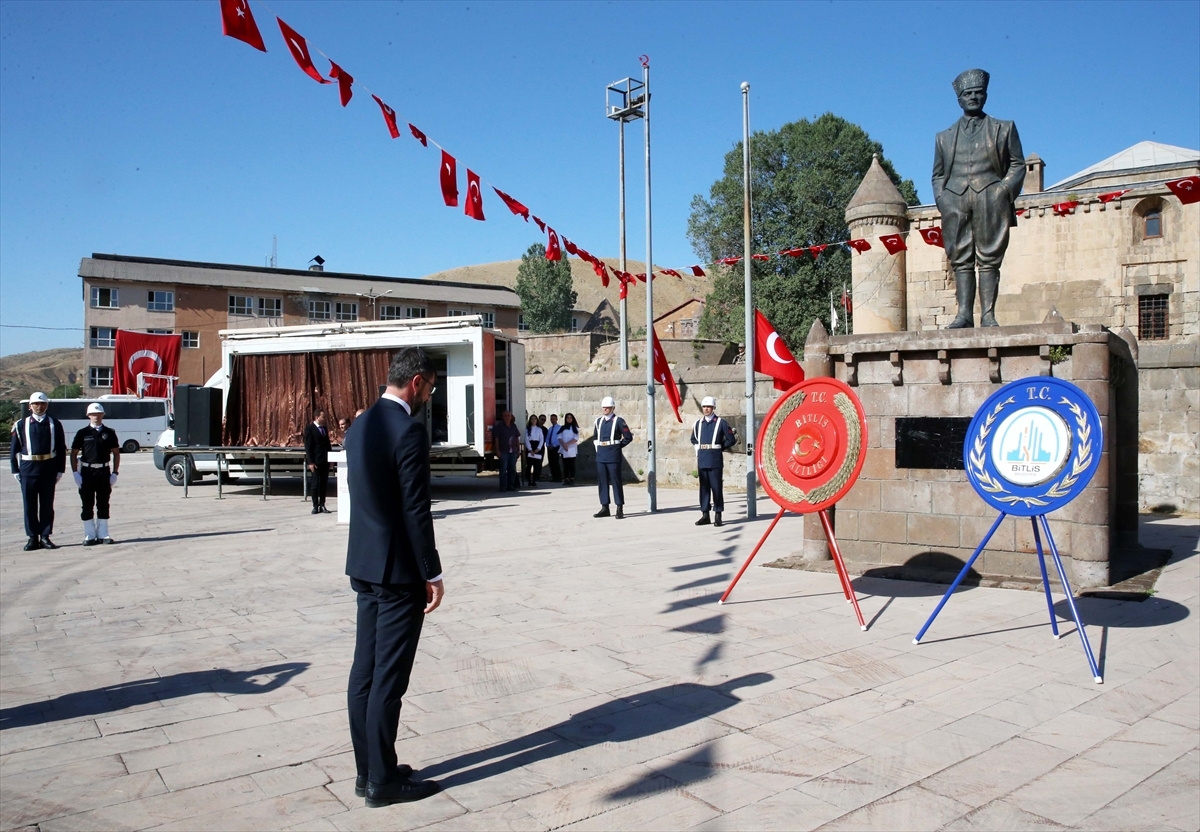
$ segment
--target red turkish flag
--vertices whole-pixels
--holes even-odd
[[[853,305],[852,298],[844,286],[843,288],[841,298],[841,304],[847,312],[852,314],[853,310]]]
[[[587,251],[581,247],[577,247],[578,256],[583,260],[592,263],[596,262],[596,258]]]
[[[828,247],[828,244],[811,245],[808,249],[815,261]]]
[[[792,248],[780,252],[781,256],[800,257],[805,253],[806,249],[802,247],[800,248]]]
[[[1097,195],[1100,202],[1106,204],[1120,197],[1129,192],[1129,188]]]
[[[760,310],[755,309],[755,339],[754,370],[770,376],[774,379],[774,386],[777,390],[786,391],[805,379],[804,372],[794,358],[791,352],[765,316]]]
[[[593,269],[602,282],[602,286],[606,288],[609,286],[609,280],[608,271],[606,265],[597,260],[591,260]]]
[[[568,239],[564,236],[562,239],[563,248],[568,252],[568,254],[574,255],[578,255],[578,248]]]
[[[618,278],[620,282],[619,295],[619,300],[624,300],[627,298],[628,288],[628,281],[621,275],[625,273],[618,273]]]
[[[942,230],[939,226],[933,228],[921,229],[919,232],[925,243],[932,246],[944,247],[942,234]]]
[[[852,248],[860,254],[871,249],[870,243],[864,239],[852,239],[846,242]]]
[[[252,14],[247,0],[221,0],[220,5],[221,9],[223,34],[242,41],[253,47],[265,52],[267,51],[260,32]]]
[[[277,16],[277,21],[280,27],[284,40],[296,62],[305,74],[322,84],[328,84],[332,82],[324,78],[315,67],[310,56],[306,40]]]
[[[1072,211],[1078,206],[1079,202],[1072,200],[1052,205],[1052,211],[1055,216],[1067,216],[1071,215]]]
[[[768,254],[752,254],[751,257],[753,260],[760,261],[767,261],[770,259]]]
[[[428,140],[425,134],[413,124],[409,123],[408,125],[410,132],[414,138],[420,142],[423,146],[428,147]]]
[[[562,259],[562,252],[560,246],[558,235],[553,228],[547,226],[548,242],[545,256],[547,260],[558,261]]]
[[[493,187],[493,189],[513,214],[523,217],[526,222],[528,222],[530,214],[529,210],[525,205],[497,188]]]
[[[724,265],[733,265],[741,262],[742,258],[740,257],[726,257],[718,260],[717,263]]]
[[[458,204],[458,195],[456,169],[456,159],[443,150],[441,156],[440,181],[443,196],[446,206],[455,208]]]
[[[656,380],[663,385],[668,400],[673,408],[677,421],[682,422],[682,418],[679,409],[682,403],[682,399],[664,352],[653,330],[652,329],[650,334],[653,353],[653,374]]]
[[[532,219],[542,232],[545,232],[547,226],[540,218],[533,214]]]
[[[397,123],[397,117],[395,111],[377,96],[372,93],[372,97],[379,106],[392,139],[398,138],[400,134]]]
[[[677,277],[677,278],[682,279],[682,275],[679,271],[669,268],[664,268],[660,270],[665,274]]]
[[[351,87],[353,83],[353,77],[330,59],[331,69],[329,73],[329,77],[337,80],[341,105],[345,107],[351,99],[353,94]]]
[[[690,267],[690,268],[694,276],[701,277],[705,277],[706,275],[703,269],[700,265],[694,265]]]
[[[1182,204],[1192,204],[1200,201],[1200,176],[1191,176],[1180,179],[1166,182],[1166,186],[1177,196]]]
[[[889,253],[894,255],[900,251],[908,249],[901,234],[882,235],[879,239]]]
[[[177,376],[182,335],[157,335],[118,329],[115,341],[113,375],[113,394],[137,394],[137,374],[142,373]],[[165,379],[147,379],[144,395],[156,397],[166,397],[169,388]]]
[[[479,221],[485,221],[483,207],[479,176],[468,168],[467,172],[468,192],[464,212],[467,216]]]

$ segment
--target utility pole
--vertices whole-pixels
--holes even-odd
[[[742,82],[741,87],[743,103],[743,181],[744,189],[743,226],[744,248],[743,252],[745,321],[744,326],[746,385],[745,399],[746,409],[746,452],[747,456],[746,495],[747,519],[756,519],[756,481],[754,443],[756,438],[755,425],[755,382],[754,361],[755,341],[754,312],[752,286],[752,256],[751,221],[752,213],[750,133],[749,128],[749,82]]]
[[[646,347],[647,401],[647,446],[648,452],[647,471],[648,508],[651,513],[657,512],[656,475],[655,384],[652,345],[654,333],[652,229],[651,162],[650,97],[650,70],[649,57],[643,54],[640,58],[643,70],[643,81],[645,102],[644,110],[645,181],[646,272]]]
[[[644,117],[643,106],[645,100],[644,83],[628,77],[610,84],[606,89],[606,116],[619,124],[619,269],[623,272],[627,271],[626,249],[625,138],[624,128],[626,123]],[[627,370],[629,366],[628,355],[628,334],[627,297],[621,296],[619,310],[620,324],[619,349],[621,370]]]

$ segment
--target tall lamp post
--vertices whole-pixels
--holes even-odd
[[[376,300],[391,294],[392,290],[387,290],[383,293],[374,293],[372,286],[366,293],[356,293],[356,295],[369,301],[372,309],[371,321],[379,320],[376,313]]]
[[[646,275],[646,350],[647,406],[647,446],[648,454],[646,475],[648,496],[648,510],[652,513],[657,512],[656,485],[656,460],[655,383],[652,347],[654,331],[652,226],[650,96],[650,64],[648,55],[643,55],[639,57],[643,68],[644,118],[645,181]]]
[[[743,102],[743,188],[744,192],[743,227],[744,298],[745,316],[744,329],[746,376],[746,449],[747,459],[746,492],[747,519],[753,519],[757,516],[756,505],[756,480],[754,451],[755,433],[755,376],[754,367],[755,335],[752,284],[752,257],[751,220],[752,212],[750,135],[749,130],[749,82],[742,82],[741,87]]]
[[[627,271],[626,255],[625,138],[624,124],[644,117],[643,105],[646,100],[643,81],[627,77],[606,86],[606,117],[617,122],[619,126],[619,267],[622,272]],[[619,313],[620,321],[620,339],[619,344],[620,366],[623,371],[628,369],[628,344],[627,299],[621,296]]]

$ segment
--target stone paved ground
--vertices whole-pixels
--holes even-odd
[[[372,810],[355,797],[343,697],[353,638],[354,603],[342,573],[345,533],[329,516],[312,517],[294,495],[261,501],[250,486],[218,502],[213,484],[195,488],[186,501],[142,455],[127,461],[115,500],[117,547],[79,548],[74,492],[60,492],[59,551],[23,553],[16,484],[2,478],[0,569],[0,828],[63,829],[549,829],[553,828],[848,829],[1197,829],[1200,824],[1198,569],[1195,520],[1148,521],[1145,542],[1177,548],[1153,598],[1142,603],[1089,600],[1084,608],[1107,681],[1093,684],[1071,625],[1060,642],[1050,638],[1042,595],[1011,590],[970,589],[953,599],[919,648],[910,643],[941,590],[928,585],[858,579],[870,631],[860,633],[832,575],[752,568],[726,607],[712,603],[767,522],[733,522],[723,529],[695,528],[690,492],[663,491],[660,516],[641,516],[645,493],[631,488],[631,516],[623,522],[594,520],[592,487],[498,496],[471,481],[441,485],[435,509],[448,586],[447,604],[429,619],[403,717],[399,756],[446,785],[444,793],[419,804]],[[787,519],[760,557],[769,559],[791,551],[799,521]]]

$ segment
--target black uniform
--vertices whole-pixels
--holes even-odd
[[[691,443],[697,447],[697,464],[700,493],[700,509],[706,515],[711,509],[721,513],[724,509],[723,498],[723,452],[737,443],[732,428],[721,418],[715,415],[711,421],[701,418],[695,423],[691,437]]]
[[[56,481],[66,470],[66,445],[62,424],[47,414],[40,421],[31,416],[23,418],[14,423],[11,438],[10,461],[12,473],[19,475],[25,511],[25,528],[29,538],[45,538],[53,533],[54,510],[53,505]]]
[[[88,521],[96,517],[106,521],[110,516],[110,500],[112,489],[110,482],[110,466],[111,452],[120,450],[120,442],[114,430],[103,424],[97,428],[89,425],[77,431],[70,449],[79,452],[79,471],[82,481],[79,491],[82,503],[81,520]]]
[[[609,493],[610,485],[612,490],[612,501],[619,507],[624,505],[623,487],[621,475],[621,467],[623,459],[622,449],[633,441],[633,436],[625,421],[615,414],[610,417],[601,416],[596,419],[594,427],[594,436],[596,451],[596,463],[600,503],[604,508],[610,504]]]
[[[311,421],[306,427],[303,435],[306,465],[314,465],[316,470],[312,472],[312,500],[314,512],[325,507],[327,489],[330,470],[329,455],[332,448],[328,429]]]

